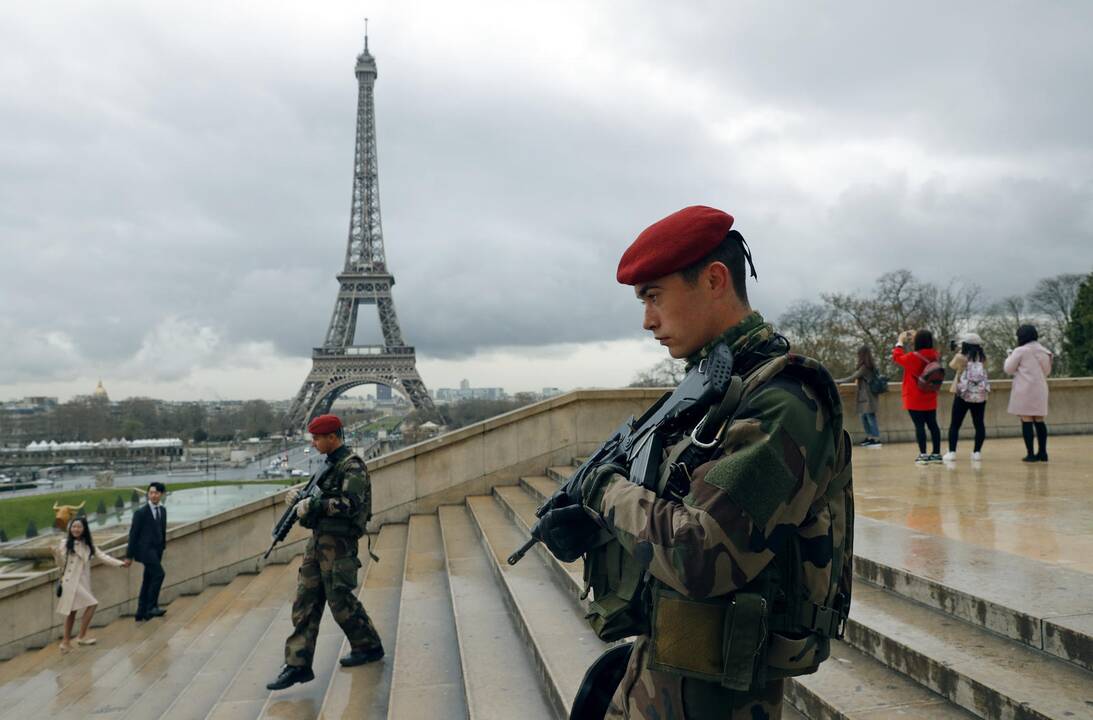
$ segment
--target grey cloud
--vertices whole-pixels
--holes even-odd
[[[380,70],[376,93],[384,231],[403,333],[422,353],[460,357],[481,349],[638,336],[640,317],[630,291],[613,282],[618,254],[645,225],[688,203],[716,204],[734,213],[755,250],[761,278],[751,296],[772,317],[794,299],[869,285],[883,271],[906,266],[930,280],[965,275],[1000,295],[1027,290],[1036,278],[1093,264],[1090,168],[1089,10],[1077,5],[1038,5],[1035,13],[983,3],[958,11],[947,5],[699,5],[694,8],[620,5],[582,22],[589,46],[548,57],[517,53],[488,28],[454,30],[439,43],[420,32],[429,14],[388,15],[372,39]],[[252,26],[246,12],[222,18],[209,6],[190,15],[122,3],[50,30],[30,16],[0,32],[0,293],[0,326],[45,352],[0,359],[0,376],[30,377],[36,366],[155,361],[146,343],[170,316],[215,333],[225,353],[244,343],[271,343],[277,353],[302,357],[322,339],[334,299],[348,222],[355,101],[356,7],[337,22],[281,11]],[[766,149],[881,143],[895,138],[930,154],[928,178],[896,168],[864,168],[832,196],[819,167],[806,179],[754,159]],[[763,107],[794,118],[787,126],[760,124],[736,139],[719,138],[711,128]],[[951,178],[946,164],[996,162],[1003,171]],[[66,361],[42,338],[70,338]],[[595,68],[615,62],[619,78]]]

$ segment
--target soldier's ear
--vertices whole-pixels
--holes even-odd
[[[704,272],[709,287],[716,297],[721,297],[725,295],[734,295],[735,291],[730,271],[726,265],[719,261],[714,261],[709,264]]]

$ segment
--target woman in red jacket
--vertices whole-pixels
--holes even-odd
[[[940,431],[936,416],[938,393],[921,390],[918,385],[918,378],[927,365],[939,359],[939,354],[934,348],[932,333],[928,330],[902,332],[892,354],[893,361],[903,367],[902,392],[903,407],[908,411],[915,428],[916,439],[920,452],[916,460],[916,464],[937,463],[943,462],[940,452]],[[930,429],[932,445],[932,454],[926,454],[926,428]],[[912,343],[913,336],[913,351],[907,351],[907,346]]]

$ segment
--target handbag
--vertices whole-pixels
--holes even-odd
[[[63,591],[63,580],[58,580],[56,587],[56,595],[59,599],[62,595]],[[66,550],[65,557],[65,562],[64,566],[60,568],[62,578],[67,567],[68,557],[68,553]]]

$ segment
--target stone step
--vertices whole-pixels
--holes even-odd
[[[545,691],[558,716],[567,717],[584,672],[607,647],[589,628],[581,611],[569,592],[555,579],[557,575],[537,556],[530,553],[516,566],[507,565],[506,558],[528,535],[508,517],[499,500],[489,496],[472,496],[466,501],[490,561],[489,567],[498,579],[503,597],[521,634],[525,639],[539,671]]]
[[[536,520],[535,511],[539,504],[539,498],[522,486],[496,486],[494,492],[502,507],[521,531],[524,537],[530,537],[530,529]],[[583,611],[587,609],[587,601],[580,598],[584,591],[583,564],[582,559],[567,563],[560,561],[547,550],[540,542],[534,547],[534,552],[555,574],[562,587],[577,601]]]
[[[1076,664],[1093,671],[1093,575],[1072,570],[859,516],[855,523],[855,574],[871,583]]]
[[[179,691],[178,687],[165,695],[166,680],[180,680],[184,686],[196,671],[191,662],[183,661],[191,647],[203,637],[229,607],[236,603],[240,594],[250,593],[261,579],[260,575],[238,576],[221,592],[205,602],[195,603],[194,612],[181,617],[176,616],[177,602],[172,604],[164,618],[146,622],[140,627],[149,633],[148,640],[120,655],[117,662],[90,685],[86,692],[72,702],[62,712],[52,715],[57,718],[75,718],[90,715],[112,718],[123,718],[155,684],[157,694],[151,702],[157,718],[163,709],[162,701],[170,704]],[[173,622],[176,618],[182,622],[168,632],[169,623],[157,624],[163,620]]]
[[[521,477],[519,484],[533,494],[537,502],[541,503],[547,500],[560,487],[560,483],[556,480],[550,477],[544,475],[542,476],[533,476]]]
[[[283,664],[284,640],[291,631],[291,600],[286,599],[278,610],[272,622],[241,665],[208,713],[207,718],[229,718],[239,720],[259,718],[272,695],[281,695],[265,689],[265,684],[275,677]],[[287,689],[282,693],[293,693],[300,690],[315,692],[314,687],[319,686],[325,691],[323,672],[329,664],[323,662],[324,655],[328,655],[329,646],[334,644],[324,637],[325,623],[330,621],[329,613],[325,611],[313,667],[316,674],[316,681]],[[313,711],[303,717],[314,717],[317,708],[307,708],[306,700],[300,709]],[[289,708],[288,717],[299,717],[291,711],[297,708]]]
[[[159,717],[173,720],[206,717],[248,658],[256,644],[260,641],[294,589],[300,561],[298,557],[286,565],[266,568],[256,579],[185,652],[176,662],[178,669],[186,668],[190,679],[173,695],[173,701]]]
[[[791,705],[783,705],[782,720],[809,720],[806,716],[802,715],[796,708]]]
[[[975,716],[843,642],[833,642],[831,656],[815,674],[787,679],[784,709],[795,708],[812,720],[880,720],[888,718],[907,718],[913,720],[973,720]]]
[[[522,638],[517,634],[489,565],[490,561],[480,543],[472,520],[465,506],[441,506],[438,511],[456,627],[467,708],[471,720],[507,720],[511,718],[546,719],[555,717],[555,711],[539,690],[537,673]]]
[[[434,515],[412,515],[409,524],[388,717],[397,720],[416,718],[467,718],[467,709],[464,696],[457,640],[438,517]]]
[[[354,718],[387,717],[397,633],[408,529],[407,524],[388,524],[381,529],[373,547],[380,560],[372,562],[363,583],[362,601],[382,640],[387,654],[382,661],[354,668],[336,668],[325,695],[319,717],[330,720],[347,720]],[[339,656],[348,653],[350,649],[347,641],[343,641]]]
[[[23,676],[14,679],[10,688],[5,684],[0,718],[7,720],[44,712],[54,718],[66,708],[95,690],[104,677],[113,685],[123,680],[126,675],[158,652],[201,606],[200,600],[208,596],[179,597],[170,607],[168,614],[163,619],[137,624],[132,617],[119,619],[92,634],[99,641],[95,646],[76,647],[66,655],[60,653],[56,642],[31,654],[34,662],[28,663]],[[216,591],[206,591],[211,597]]]
[[[247,588],[257,576],[251,575],[237,579],[217,593],[203,593],[184,606],[177,600],[168,607],[168,615],[139,625],[131,617],[116,621],[138,629],[131,642],[117,648],[108,661],[101,664],[102,672],[94,673],[67,687],[55,697],[55,705],[63,705],[65,709],[52,713],[51,717],[62,718],[79,717],[96,711],[109,717],[122,717],[133,700],[143,692],[140,678],[156,678],[163,667],[163,658],[183,648],[214,619],[222,609],[233,601],[232,586],[241,590]],[[145,679],[142,683],[149,684],[152,680]]]
[[[884,590],[858,587],[845,639],[853,646],[955,703],[984,718],[1059,718],[1093,717],[1093,676],[1090,672],[1064,661]]]
[[[336,668],[343,634],[327,607],[323,613],[312,666],[316,678],[312,682],[295,685],[282,691],[271,692],[264,687],[277,673],[284,661],[284,642],[293,631],[292,610],[295,599],[295,586],[286,596],[273,621],[209,713],[209,718],[224,717],[236,719],[266,717],[311,719],[316,718]],[[362,575],[367,576],[371,566],[366,553],[362,558]]]
[[[552,466],[547,468],[547,476],[559,483],[564,483],[568,481],[571,476],[575,473],[579,466],[575,465],[570,465],[568,466]]]

